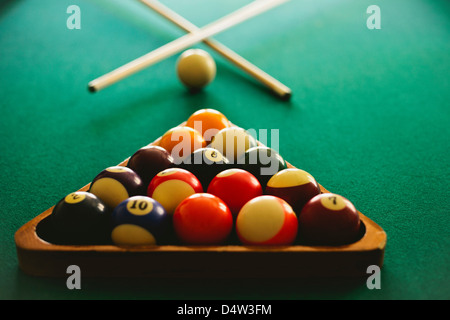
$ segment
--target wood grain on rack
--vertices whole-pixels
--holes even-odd
[[[323,277],[350,276],[367,276],[367,267],[371,265],[382,266],[387,238],[386,234],[381,227],[358,211],[365,231],[361,239],[352,244],[340,246],[308,246],[302,245],[280,246],[249,246],[241,245],[195,246],[165,245],[123,247],[112,245],[95,245],[77,246],[52,244],[40,238],[36,231],[38,224],[51,214],[54,207],[51,207],[21,227],[15,234],[15,240],[19,266],[25,273],[36,276],[57,277],[67,277],[66,269],[70,264],[78,265],[85,277],[116,277],[193,278],[197,277],[206,278],[214,277],[229,278],[297,278],[315,276]],[[86,192],[89,188],[89,184],[78,190]],[[129,158],[118,164],[125,167]],[[159,138],[149,145],[158,145]],[[328,192],[324,187],[320,186],[323,193]],[[295,167],[288,163],[288,167]]]

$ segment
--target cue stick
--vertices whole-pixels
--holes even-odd
[[[133,74],[181,51],[209,37],[225,30],[246,20],[285,2],[289,0],[256,0],[251,3],[219,19],[196,31],[189,33],[150,52],[92,81],[88,85],[89,91],[94,92],[101,90]]]
[[[286,86],[279,81],[245,59],[224,45],[212,39],[205,39],[203,42],[218,53],[241,69],[246,72],[266,86],[283,99],[289,99],[291,95],[291,89]],[[198,30],[199,28],[180,15],[156,0],[139,0],[144,4],[171,22],[187,32],[193,32]]]

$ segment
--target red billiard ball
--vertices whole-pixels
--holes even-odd
[[[190,196],[181,202],[174,212],[173,219],[173,224],[175,232],[179,238],[184,244],[197,245],[210,245],[221,244],[227,239],[231,232],[233,225],[233,220],[231,212],[223,201],[216,196],[206,193],[199,193]]]
[[[246,203],[240,211],[236,220],[236,232],[240,240],[243,244],[254,245],[290,245],[295,241],[298,228],[298,220],[296,215],[290,205],[283,200],[274,196],[264,195],[255,198]]]
[[[98,174],[93,180],[90,185],[89,191],[97,196],[108,206],[113,209],[124,200],[132,196],[145,194],[145,187],[139,175],[129,168],[121,166],[113,166],[107,168]]]
[[[146,189],[148,185],[153,177],[160,172],[168,168],[173,166],[174,161],[172,157],[168,151],[163,148],[159,146],[147,146],[138,150],[132,155],[128,161],[127,166],[129,168],[136,172],[141,178]]]
[[[307,172],[303,170],[295,168],[289,168],[280,171],[273,175],[268,182],[265,190],[265,194],[276,196],[285,200],[293,209],[297,215],[299,215],[304,205],[313,197],[321,193],[320,187],[314,178]]]
[[[228,206],[234,217],[236,217],[242,207],[250,200],[258,196],[262,195],[262,188],[257,178],[250,173],[242,169],[232,168],[223,171],[216,175],[210,183],[207,190],[208,193],[215,195],[224,201]]]
[[[358,213],[353,204],[347,199],[339,195],[330,193],[323,193],[312,198],[304,207],[299,216],[299,238],[308,243],[320,245],[341,245],[350,243],[356,240],[359,234],[360,228],[360,218]]]
[[[193,194],[204,192],[201,184],[194,174],[184,169],[178,168],[168,168],[157,174],[151,181],[147,190],[147,195],[160,203],[164,207],[168,214],[172,215],[179,204],[186,198]]]

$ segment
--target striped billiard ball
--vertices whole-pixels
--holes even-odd
[[[257,142],[255,138],[247,131],[242,128],[234,127],[229,127],[221,130],[214,136],[211,142],[208,146],[217,150],[221,152],[230,162],[230,163],[237,164],[239,160],[246,151],[251,148],[257,146]]]
[[[169,215],[173,215],[176,208],[183,200],[193,194],[203,192],[203,188],[200,182],[194,174],[184,169],[178,168],[169,168],[162,171],[155,176],[150,183],[147,190],[147,195],[160,203],[165,209]]]
[[[122,202],[113,210],[111,218],[112,226],[111,238],[114,244],[119,245],[154,245],[159,244],[165,240],[168,234],[168,229],[170,225],[170,220],[168,215],[164,208],[155,200],[146,196],[135,196],[127,199]]]
[[[145,187],[139,175],[131,169],[123,166],[113,166],[107,168],[98,174],[93,180],[90,185],[89,191],[97,196],[108,206],[113,209],[120,203],[131,196],[140,195],[145,195]]]
[[[290,205],[279,197],[264,195],[255,198],[251,200],[243,206],[238,215],[236,221],[236,230],[238,237],[243,244],[250,245],[290,245],[295,241],[298,228],[298,220],[296,215]]]
[[[265,194],[276,196],[283,199],[290,204],[294,211],[299,215],[304,205],[313,197],[321,193],[320,187],[316,180],[307,172],[303,170],[295,168],[288,168],[280,171],[273,175],[268,182],[265,190]]]

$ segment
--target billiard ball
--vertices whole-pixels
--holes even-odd
[[[122,166],[113,166],[107,168],[99,173],[93,180],[90,185],[89,191],[97,196],[108,206],[113,209],[122,201],[132,196],[145,194],[145,188],[141,178],[130,168]]]
[[[265,194],[276,196],[283,199],[291,205],[296,214],[300,214],[303,207],[311,198],[321,193],[320,187],[314,177],[307,172],[303,170],[295,168],[288,168],[280,171],[273,175],[268,182],[265,190]]]
[[[183,52],[177,60],[176,65],[176,69],[179,80],[189,89],[193,91],[198,91],[206,86],[214,80],[216,73],[216,65],[214,60],[210,54],[202,49],[190,49]]]
[[[247,150],[242,157],[243,159],[240,161],[243,169],[253,174],[260,182],[264,190],[270,178],[276,173],[288,167],[285,161],[278,152],[268,147],[262,146],[257,146]]]
[[[222,171],[213,178],[208,187],[207,192],[216,196],[223,200],[229,208],[234,217],[236,217],[241,208],[250,200],[258,196],[262,195],[262,188],[258,180],[250,173],[244,170],[236,168],[233,168]]]
[[[258,145],[254,137],[247,131],[242,128],[234,127],[229,127],[221,130],[214,136],[211,142],[208,146],[218,150],[231,162],[237,164],[242,155],[249,149]]]
[[[77,191],[67,195],[58,202],[53,209],[49,219],[49,227],[50,233],[57,244],[76,245],[103,244],[109,243],[110,221],[111,210],[95,195],[91,193],[83,191]]]
[[[193,245],[214,245],[223,243],[229,236],[233,227],[233,220],[231,212],[225,203],[219,198],[213,195],[206,193],[199,193],[190,196],[181,202],[174,212],[173,219],[173,226],[176,233],[182,243]]]
[[[200,182],[194,174],[184,169],[178,168],[168,168],[157,174],[151,181],[148,187],[147,195],[160,203],[165,209],[168,214],[172,216],[176,208],[182,200],[193,194],[204,192]]]
[[[360,217],[354,205],[347,199],[339,195],[331,193],[323,193],[312,198],[304,207],[299,216],[299,238],[306,243],[316,245],[342,245],[350,243],[356,240],[359,234],[360,228]]]
[[[243,244],[250,245],[290,245],[295,241],[298,229],[298,220],[296,215],[291,206],[283,200],[274,196],[264,195],[255,198],[246,203],[242,208],[239,213],[236,220],[236,232],[239,239]]]
[[[194,129],[190,127],[184,126],[179,126],[169,130],[164,133],[159,142],[159,146],[163,148],[169,152],[173,158],[175,164],[179,164],[185,158],[197,149],[205,147],[206,143],[201,133]]]
[[[230,123],[226,116],[220,112],[214,109],[206,108],[208,109],[201,109],[192,114],[188,119],[185,126],[191,127],[195,129],[201,133],[206,142],[206,143],[210,143],[214,135],[216,135],[219,130],[230,127]]]
[[[229,162],[218,150],[211,148],[205,147],[207,148],[202,148],[195,151],[185,159],[183,161],[179,166],[179,167],[187,170],[192,173],[198,178],[202,185],[204,190],[207,190],[209,184],[214,177],[219,173],[229,168],[228,166]]]
[[[133,196],[123,201],[113,210],[111,218],[112,224],[111,238],[114,244],[119,245],[154,245],[163,243],[170,226],[170,220],[169,216],[161,204],[155,200],[146,196]]]
[[[168,151],[161,147],[152,145],[144,147],[136,151],[130,158],[127,163],[127,167],[131,169],[138,174],[141,179],[146,189],[152,178],[158,173],[168,168],[173,166],[174,161],[172,157]]]

